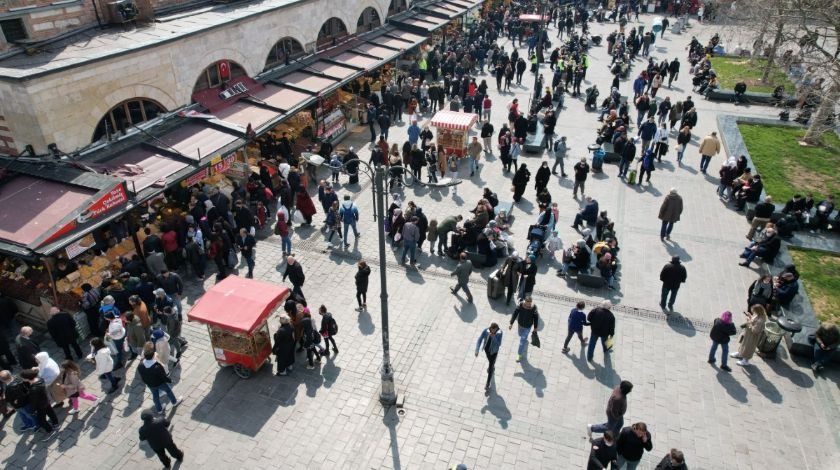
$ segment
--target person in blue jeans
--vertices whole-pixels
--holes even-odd
[[[538,308],[534,305],[532,298],[529,296],[524,299],[514,311],[509,324],[509,329],[513,328],[514,322],[517,322],[518,326],[519,345],[516,361],[520,362],[523,354],[525,353],[527,347],[529,334],[532,328],[537,329],[539,322]]]
[[[140,364],[137,370],[144,384],[148,386],[151,392],[155,409],[158,413],[163,412],[163,407],[160,398],[160,393],[164,391],[173,407],[177,406],[181,403],[182,399],[176,398],[170,385],[171,381],[164,368],[155,358],[155,350],[153,344],[148,342],[144,345],[143,354],[144,359]]]
[[[573,335],[577,335],[581,343],[581,348],[587,344],[587,338],[583,338],[583,327],[588,324],[586,320],[586,315],[583,310],[585,307],[585,302],[578,302],[575,308],[571,309],[568,319],[568,332],[563,347],[562,352],[565,353],[569,352],[568,345]]]
[[[601,305],[590,311],[587,317],[587,321],[590,325],[591,331],[591,335],[587,350],[587,360],[591,362],[593,359],[595,346],[600,338],[604,354],[608,353],[607,341],[609,337],[614,335],[615,325],[615,318],[613,314],[610,310],[612,306],[610,301],[605,300]]]
[[[339,216],[343,226],[343,241],[345,247],[349,247],[348,236],[349,228],[351,228],[356,239],[358,239],[360,234],[357,228],[357,223],[359,215],[358,209],[351,199],[350,194],[345,194],[339,209]]]
[[[620,382],[619,386],[614,389],[608,401],[606,410],[607,422],[600,424],[587,424],[587,434],[590,440],[592,432],[599,433],[603,433],[610,430],[616,436],[623,426],[624,420],[623,416],[626,412],[627,406],[627,395],[633,390],[633,384],[625,380]]]
[[[4,398],[3,403],[2,414],[4,418],[10,417],[15,411],[7,411],[6,404],[11,405],[13,409],[17,411],[23,426],[19,431],[24,432],[36,429],[38,425],[34,413],[29,404],[29,389],[22,379],[16,378],[6,369],[0,372],[0,392]]]
[[[715,319],[710,334],[712,344],[707,362],[714,365],[716,361],[716,352],[719,345],[722,351],[721,369],[730,373],[731,371],[727,364],[729,348],[728,344],[731,336],[734,336],[737,332],[732,319],[732,315],[730,311],[724,311],[719,318]]]
[[[814,361],[811,366],[813,372],[819,372],[823,370],[840,344],[840,330],[835,324],[823,321],[814,334]]]
[[[478,339],[476,344],[475,355],[477,357],[481,349],[483,349],[488,360],[487,379],[485,387],[485,391],[489,391],[495,368],[495,363],[500,347],[503,335],[498,324],[493,321],[488,328],[483,330]]]
[[[418,216],[413,216],[410,220],[404,224],[401,235],[402,237],[403,249],[400,264],[404,264],[408,255],[412,265],[416,264],[416,255],[417,243],[420,237],[420,232],[417,224],[419,220]]]

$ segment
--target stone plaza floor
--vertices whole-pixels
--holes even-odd
[[[368,468],[442,469],[461,462],[472,468],[584,468],[589,449],[584,425],[603,421],[607,397],[621,379],[634,382],[625,423],[646,422],[652,435],[653,452],[645,454],[640,468],[651,469],[673,447],[684,451],[690,469],[830,468],[840,455],[840,393],[836,369],[814,377],[805,360],[782,353],[774,360],[755,358],[753,366],[727,373],[707,364],[710,322],[724,310],[731,310],[740,324],[748,287],[759,271],[737,266],[748,222],[721,203],[714,192],[723,155],[713,158],[708,177],[699,173],[698,140],[715,129],[717,113],[772,116],[772,108],[707,102],[691,91],[685,48],[693,34],[703,43],[720,27],[694,24],[685,34],[658,39],[651,53],[658,61],[680,57],[684,70],[672,89],[662,88],[659,96],[679,100],[690,94],[698,107],[699,122],[681,168],[675,165],[674,148],[653,173],[652,185],[628,186],[617,178],[617,166],[605,164],[605,173],[588,178],[587,190],[614,219],[621,248],[618,290],[593,291],[554,276],[557,261],[541,257],[534,298],[541,314],[542,349],[530,348],[522,363],[515,362],[517,337],[505,328],[492,394],[484,395],[486,360],[473,354],[478,334],[493,321],[505,326],[514,307],[486,297],[486,279],[492,269],[475,271],[470,284],[476,303],[451,295],[453,260],[422,254],[415,269],[399,266],[398,252],[386,248],[391,356],[404,408],[385,409],[378,403],[381,344],[377,244],[369,182],[362,178],[360,187],[338,186],[339,195],[350,192],[359,208],[361,238],[347,250],[322,251],[324,236],[316,226],[295,228],[293,248],[307,275],[304,291],[312,308],[325,303],[341,325],[337,338],[340,354],[307,371],[301,354],[291,376],[275,377],[268,366],[247,381],[216,365],[204,325],[184,324],[190,346],[174,374],[176,395],[184,395],[184,404],[170,412],[176,442],[186,453],[182,469],[275,468],[359,469]],[[13,430],[11,421],[0,427],[0,465],[9,469],[159,468],[154,453],[137,439],[140,411],[151,406],[149,394],[135,372],[136,362],[127,367],[123,390],[92,411],[84,404],[76,417],[58,411],[62,425],[59,437],[48,443]],[[432,220],[460,213],[466,217],[486,185],[510,202],[510,174],[503,174],[497,157],[488,157],[472,179],[463,167],[457,197],[448,189],[407,188],[401,191],[405,200],[414,200]],[[586,362],[575,338],[570,354],[561,353],[569,309],[579,300],[587,301],[587,310],[604,299],[612,300],[617,319],[615,352],[606,357],[597,350],[593,364]],[[558,115],[557,134],[568,136],[570,148],[567,173],[594,140],[597,114],[584,111],[582,100],[566,97],[566,108]],[[659,308],[659,270],[674,255],[680,255],[689,273],[670,319]],[[537,217],[533,178],[542,156],[527,153],[519,159],[532,170],[532,183],[515,209],[512,235],[521,254],[525,250],[527,226]],[[580,204],[571,197],[571,180],[554,177],[548,187],[562,214],[557,224],[566,247],[580,237],[569,226]],[[256,278],[281,284],[283,267],[279,238],[272,235],[258,241]],[[678,188],[686,208],[668,243],[658,241],[658,206],[671,187]],[[486,75],[494,104],[492,121],[497,131],[506,117],[505,105],[516,96],[525,107],[534,82],[531,75],[512,93],[497,93],[494,81]],[[357,260],[365,258],[372,268],[367,312],[355,313],[353,277]],[[610,84],[606,46],[592,49],[587,86],[597,83],[604,97]],[[361,126],[341,144],[355,146],[366,161],[368,129]],[[185,311],[213,281],[189,282]],[[404,142],[406,124],[391,128],[391,142]],[[101,392],[88,364],[84,370],[89,391]],[[638,60],[629,80],[621,83],[624,96],[644,62]],[[615,26],[592,24],[593,31],[605,35]],[[645,26],[654,17],[642,15]]]

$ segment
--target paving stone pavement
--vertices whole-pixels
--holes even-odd
[[[170,412],[176,441],[187,454],[181,468],[444,468],[463,461],[471,468],[583,468],[588,449],[583,426],[602,421],[609,392],[624,378],[635,384],[625,422],[645,421],[652,431],[654,451],[645,455],[640,468],[652,468],[672,446],[683,450],[692,469],[824,468],[840,454],[838,372],[815,378],[801,359],[791,359],[784,350],[776,360],[756,359],[755,366],[728,374],[706,364],[709,322],[722,310],[742,311],[746,287],[757,274],[736,265],[747,224],[743,217],[722,207],[714,192],[716,180],[696,173],[696,146],[689,149],[682,170],[667,162],[653,174],[653,187],[644,191],[624,185],[616,177],[616,167],[607,165],[605,175],[589,179],[588,190],[615,219],[622,248],[620,289],[614,293],[581,289],[554,276],[555,261],[541,258],[535,298],[542,316],[542,349],[531,348],[522,364],[514,361],[517,338],[507,328],[496,368],[495,391],[486,397],[482,391],[487,360],[472,355],[479,332],[492,321],[505,325],[512,308],[484,296],[489,268],[472,274],[473,305],[450,294],[452,261],[422,254],[416,270],[399,266],[396,252],[386,249],[391,354],[398,390],[405,399],[404,409],[384,409],[378,403],[381,333],[378,273],[372,276],[368,312],[354,313],[353,264],[363,256],[376,270],[378,255],[369,184],[362,180],[363,189],[355,199],[361,210],[361,238],[348,250],[322,252],[323,236],[316,228],[297,228],[292,243],[308,277],[304,290],[312,305],[327,304],[341,326],[337,339],[341,353],[308,372],[301,356],[291,377],[274,377],[267,366],[248,381],[216,366],[203,325],[185,324],[190,347],[174,374],[176,395],[185,395],[184,405]],[[73,418],[59,411],[63,424],[59,437],[47,444],[13,430],[9,421],[0,430],[0,463],[6,468],[159,468],[151,449],[137,441],[140,410],[152,405],[132,363],[122,393],[109,397],[104,405]],[[587,364],[575,342],[570,354],[561,353],[568,311],[579,298],[591,304],[606,298],[617,304],[616,352],[606,357],[597,351],[594,363]],[[473,179],[461,185],[455,198],[448,190],[404,189],[405,198],[417,201],[431,219],[469,211],[486,184],[510,201],[508,176],[501,173],[500,163],[490,156]],[[584,154],[586,145],[594,141],[595,115],[583,111],[581,101],[568,98],[557,127],[570,141],[572,162]],[[674,254],[680,254],[688,270],[688,282],[680,292],[675,315],[668,319],[658,308],[658,270]],[[671,186],[678,187],[685,201],[685,213],[669,244],[659,243],[657,213],[662,196]],[[270,235],[259,242],[255,277],[280,284],[283,270],[278,239]],[[560,234],[567,245],[578,237],[568,226],[578,207],[565,180],[549,186],[561,209]],[[703,41],[715,27],[695,25],[690,33],[657,41],[656,58],[684,57],[684,48],[693,33]],[[536,215],[531,188],[514,211],[513,237],[523,252],[527,226]],[[702,101],[694,95],[700,116],[697,134],[701,137],[715,128],[715,113],[737,111],[732,105]],[[605,89],[611,79],[604,66],[606,48],[594,48],[588,78]],[[496,129],[501,128],[502,107],[515,96],[527,103],[527,88],[500,96],[491,83]],[[662,96],[684,97],[691,84],[686,72],[671,91],[663,89]],[[187,309],[211,283],[190,283],[185,300]],[[361,148],[367,131],[353,134],[343,143]],[[101,391],[87,364],[85,381],[94,393]],[[753,106],[736,112],[767,116],[771,110]],[[521,157],[535,171],[539,155]],[[403,140],[405,126],[390,132]],[[607,32],[607,26],[595,24],[594,32]],[[714,158],[712,170],[723,160]]]

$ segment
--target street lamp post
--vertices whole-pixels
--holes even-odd
[[[386,263],[385,234],[382,217],[385,213],[385,200],[386,196],[385,187],[386,170],[384,166],[378,165],[371,166],[367,163],[357,158],[343,163],[345,168],[350,174],[355,173],[347,169],[348,166],[356,168],[355,174],[364,174],[373,181],[374,216],[378,238],[379,262],[379,268],[381,291],[380,297],[383,358],[380,370],[381,378],[381,387],[379,401],[384,405],[388,406],[395,405],[397,401],[397,396],[394,378],[394,372],[390,361],[389,318]],[[406,168],[396,165],[390,169],[400,169],[404,172]],[[359,169],[359,165],[363,165],[363,169]]]
[[[539,29],[535,50],[535,54],[537,59],[537,65],[535,69],[534,96],[533,98],[534,102],[538,102],[540,98],[541,93],[539,81],[539,71],[540,65],[544,60],[543,44],[544,30],[548,27],[545,19],[546,11],[545,13],[546,5],[545,0],[540,0],[538,12],[539,16],[539,23],[538,21]]]

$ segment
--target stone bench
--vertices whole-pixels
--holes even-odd
[[[759,92],[752,92],[748,90],[744,95],[745,101],[750,104],[756,104],[775,105],[777,101],[771,93]],[[733,102],[735,95],[734,90],[716,88],[716,89],[707,90],[704,95],[707,100],[714,101],[726,101]],[[782,104],[787,107],[794,106],[798,101],[792,97],[785,97]]]
[[[499,215],[501,212],[505,212],[505,220],[507,221],[511,216],[514,205],[513,201],[499,201],[495,207],[494,210],[495,215]]]

